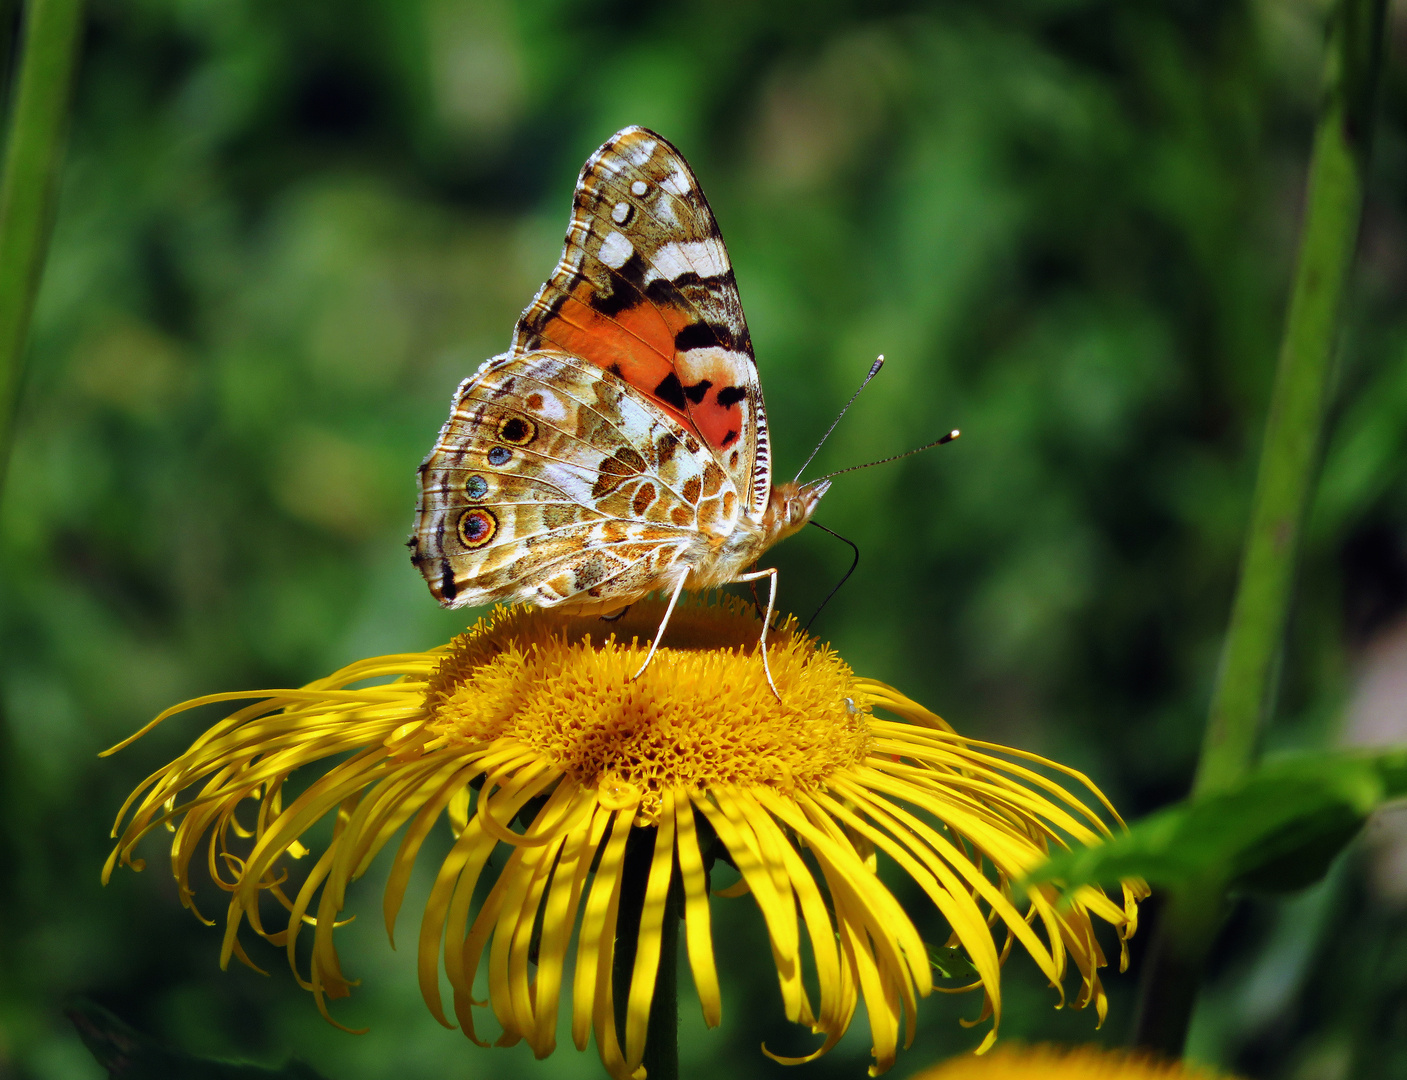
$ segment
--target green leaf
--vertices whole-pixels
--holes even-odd
[[[199,1057],[166,1047],[154,1039],[135,1030],[109,1011],[91,1001],[77,1000],[65,1010],[85,1045],[112,1080],[324,1080],[314,1069],[295,1060],[276,1068]]]
[[[937,946],[925,943],[929,960],[935,972],[942,978],[965,981],[974,981],[977,977],[977,971],[963,951],[958,947]]]
[[[1157,886],[1175,887],[1197,879],[1220,879],[1241,890],[1287,891],[1301,888],[1321,878],[1340,851],[1354,838],[1372,811],[1384,801],[1407,794],[1407,749],[1378,752],[1348,751],[1298,756],[1268,763],[1231,788],[1170,806],[1134,824],[1129,831],[1103,844],[1060,853],[1027,876],[1030,883],[1054,881],[1068,888],[1140,877]]]

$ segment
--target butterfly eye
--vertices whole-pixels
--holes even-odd
[[[487,458],[488,462],[492,465],[497,466],[501,466],[507,463],[510,459],[512,455],[510,450],[502,446],[495,446],[488,451]]]
[[[523,417],[513,416],[501,421],[498,428],[498,437],[505,442],[518,446],[526,445],[534,439],[537,433],[536,425],[530,420]]]
[[[457,531],[461,542],[468,548],[482,547],[490,541],[497,531],[498,523],[493,514],[486,510],[480,508],[468,511],[459,518]]]

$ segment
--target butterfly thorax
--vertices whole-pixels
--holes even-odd
[[[829,480],[804,485],[790,482],[772,487],[768,503],[760,521],[745,515],[741,516],[727,535],[712,537],[707,554],[685,561],[690,567],[689,588],[708,588],[732,582],[770,548],[806,525],[820,500],[830,486]]]

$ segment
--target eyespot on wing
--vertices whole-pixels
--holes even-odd
[[[498,520],[492,512],[482,507],[478,507],[466,511],[460,515],[457,525],[457,534],[462,544],[469,549],[481,548],[489,543],[498,532]]]

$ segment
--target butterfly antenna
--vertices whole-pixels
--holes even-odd
[[[860,557],[859,548],[855,543],[813,520],[808,523],[814,525],[845,543],[852,549],[853,555],[852,563],[840,580],[832,589],[808,620],[803,629],[803,633],[808,632],[811,626],[824,608],[836,594],[857,568]]]
[[[881,353],[872,366],[861,384],[837,416],[801,467],[794,478],[793,483],[797,482],[802,474],[828,439],[850,407],[873,378],[878,374],[885,362],[885,357]]]
[[[877,461],[867,461],[861,465],[853,465],[849,468],[839,468],[833,473],[828,473],[822,477],[816,477],[812,484],[835,477],[842,477],[847,473],[855,473],[862,468],[873,468],[877,465],[886,465],[901,458],[912,457],[916,454],[922,454],[924,450],[930,450],[945,443],[950,443],[963,433],[955,427],[943,437],[905,451],[892,457],[882,457]]]

